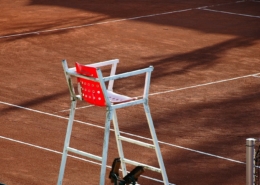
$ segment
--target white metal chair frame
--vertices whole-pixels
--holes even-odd
[[[122,162],[121,165],[123,176],[127,175],[126,163],[137,166],[142,166],[145,168],[162,174],[164,185],[169,185],[168,179],[162,157],[158,142],[153,123],[148,103],[148,96],[150,84],[151,73],[153,70],[152,66],[142,69],[115,75],[117,64],[120,60],[116,59],[92,64],[85,66],[89,66],[97,68],[98,78],[93,78],[82,75],[76,72],[75,67],[69,69],[66,60],[63,60],[62,63],[67,82],[69,88],[71,99],[71,105],[69,118],[66,136],[64,146],[62,158],[58,180],[57,185],[62,185],[68,151],[74,153],[102,162],[100,176],[100,185],[105,185],[106,171],[107,158],[109,139],[110,127],[110,123],[112,119],[113,122],[119,155]],[[76,77],[93,81],[99,82],[101,86],[105,98],[106,104],[106,116],[104,136],[102,157],[98,156],[82,151],[76,149],[69,146],[76,106],[77,100],[82,100],[82,93],[76,94],[71,77]],[[146,116],[153,141],[153,144],[150,144],[136,140],[121,136],[118,125],[116,109],[136,105],[138,104],[143,104]],[[142,74],[146,73],[144,90],[142,98],[136,99],[131,99],[127,101],[113,103],[109,97],[109,93],[113,92],[113,88],[114,80]],[[124,156],[123,149],[121,140],[149,148],[155,149],[159,164],[160,168],[158,168],[151,166],[127,159]],[[107,66],[112,65],[111,69],[110,76],[104,78],[101,71],[99,67]],[[105,86],[105,82],[108,82],[108,87]],[[115,95],[122,96],[117,94]]]

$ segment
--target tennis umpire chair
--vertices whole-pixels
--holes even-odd
[[[151,73],[153,70],[152,66],[142,69],[115,75],[117,65],[120,60],[116,59],[87,65],[76,63],[76,67],[68,68],[67,61],[63,59],[62,63],[71,98],[71,105],[69,118],[64,146],[59,175],[57,184],[60,185],[62,184],[68,152],[75,153],[101,162],[100,182],[99,185],[105,185],[106,171],[107,158],[109,141],[110,125],[111,120],[113,120],[114,129],[115,133],[118,151],[121,162],[121,167],[123,176],[127,175],[126,163],[127,164],[138,166],[142,166],[146,169],[161,173],[163,179],[164,185],[169,185],[168,180],[157,138],[154,127],[148,104],[148,96],[150,83]],[[83,100],[92,105],[104,107],[106,108],[106,117],[104,135],[102,156],[99,156],[70,147],[70,141],[77,100]],[[139,104],[143,104],[151,134],[153,140],[153,144],[150,144],[125,137],[120,135],[117,118],[116,109],[132,106]],[[113,92],[113,88],[114,80],[133,76],[146,73],[143,97],[141,98],[133,98]],[[158,158],[159,168],[144,164],[125,158],[123,152],[122,141],[128,142],[149,148],[155,149],[157,158]],[[104,78],[100,68],[104,66],[111,66],[110,76]],[[77,77],[78,90],[74,87],[72,77]],[[105,82],[108,82],[107,88]]]

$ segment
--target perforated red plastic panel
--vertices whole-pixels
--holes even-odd
[[[106,106],[105,98],[103,93],[99,82],[95,82],[90,80],[87,80],[82,78],[78,78],[78,82],[80,83],[81,87],[82,98],[87,102],[94,105],[101,106]],[[75,64],[77,73],[89,77],[97,78],[98,77],[97,70],[95,67],[85,66],[76,62]]]

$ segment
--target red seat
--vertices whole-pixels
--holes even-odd
[[[79,77],[77,78],[79,83],[80,83],[80,87],[81,91],[82,99],[91,104],[98,106],[105,106],[107,105],[102,88],[99,81],[92,81],[98,78],[97,69],[96,67],[93,67],[80,64],[76,62],[75,64],[76,66],[76,72],[87,77],[93,78],[93,80],[92,80],[84,79]],[[111,91],[107,90],[107,93],[109,101],[114,104],[116,103],[120,103],[129,101],[137,99],[138,98],[133,98],[115,93]]]
[[[102,89],[99,82],[96,82],[92,80],[89,80],[77,77],[79,84],[80,82],[81,92],[82,98],[87,102],[94,105],[101,106],[106,106],[106,103]],[[98,78],[97,72],[97,68],[93,67],[85,66],[78,63],[76,63],[76,69],[77,73],[78,73],[85,76],[93,78]]]

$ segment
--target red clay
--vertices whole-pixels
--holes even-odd
[[[0,69],[1,74],[0,107],[1,124],[0,135],[1,154],[0,161],[1,167],[0,182],[10,185],[42,185],[56,184],[65,134],[70,103],[69,95],[61,65],[61,60],[66,59],[71,67],[76,62],[87,64],[116,58],[120,59],[117,73],[133,70],[153,65],[155,69],[152,75],[150,103],[151,110],[159,140],[165,143],[160,144],[170,183],[181,185],[206,185],[210,184],[233,185],[245,185],[245,140],[250,137],[258,138],[260,131],[258,124],[260,120],[260,78],[247,75],[260,73],[260,8],[259,3],[250,1],[242,2],[216,0],[180,1],[169,0],[125,1],[121,0],[99,1],[17,0],[11,3],[7,0],[1,0],[0,5],[0,52],[1,56]],[[69,158],[66,169],[64,184],[71,185],[98,185],[100,166],[86,161]],[[75,122],[71,146],[97,154],[101,153],[103,129]],[[123,132],[150,138],[142,107],[134,107],[118,111],[119,125]],[[105,112],[102,108],[93,107],[77,110],[75,119],[100,126],[104,126]],[[142,95],[143,82],[131,77],[129,80],[120,80],[115,83],[115,91],[134,96]],[[153,152],[126,144],[124,146],[126,156],[141,162],[157,165]],[[113,159],[118,156],[113,132],[111,132],[108,165],[112,164]],[[158,185],[162,183],[142,177],[138,181],[143,185]],[[161,180],[160,175],[146,171],[144,175]],[[78,107],[87,105],[83,102],[79,102]],[[197,9],[207,5],[209,9]],[[108,178],[106,184],[111,184]]]

